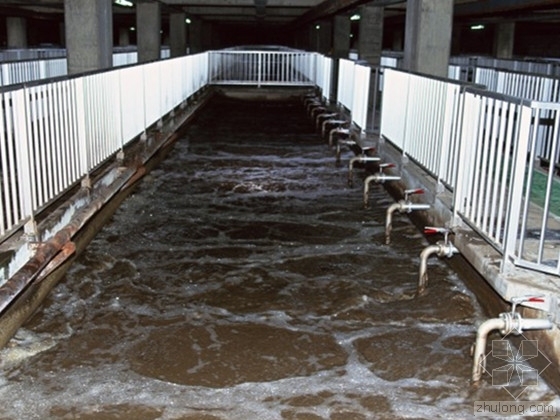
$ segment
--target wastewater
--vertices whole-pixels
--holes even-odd
[[[516,400],[504,386],[496,386],[487,372],[478,386],[471,385],[472,358],[470,352],[478,324],[488,318],[462,279],[445,260],[429,259],[429,287],[424,295],[416,296],[420,252],[430,242],[406,215],[394,215],[391,245],[385,245],[384,226],[386,209],[394,201],[381,185],[372,187],[369,209],[363,207],[359,169],[355,170],[355,187],[347,187],[347,151],[343,152],[343,165],[337,167],[332,149],[318,133],[300,101],[253,101],[216,98],[191,122],[169,156],[139,184],[47,298],[41,307],[0,353],[0,419],[115,419],[264,420],[283,419],[314,420],[472,418],[474,401]],[[555,393],[542,381],[524,390],[523,400],[559,401]]]

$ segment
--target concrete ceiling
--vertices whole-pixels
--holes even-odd
[[[368,4],[386,7],[386,18],[402,19],[406,10],[406,0],[130,0],[134,3],[145,1],[159,1],[162,6],[162,15],[164,19],[172,12],[185,12],[189,18],[213,22],[233,24],[251,24],[255,22],[288,27],[303,26],[342,13],[350,15],[360,6]],[[455,0],[454,19],[494,22],[518,20],[527,21],[560,22],[560,0]],[[20,16],[49,19],[57,17],[61,20],[64,10],[64,0],[1,0],[0,5],[0,16]],[[125,7],[114,5],[114,14],[116,18],[134,18],[134,7]]]

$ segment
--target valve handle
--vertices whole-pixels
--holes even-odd
[[[404,196],[405,200],[408,200],[409,196],[409,195],[416,194],[424,194],[424,189],[420,188],[416,188],[418,189],[408,189],[404,191]]]
[[[424,226],[424,233],[427,234],[432,234],[441,233],[445,234],[450,232],[449,228],[439,227],[426,226],[425,228]]]
[[[384,168],[392,168],[396,166],[394,163],[383,163],[379,164],[379,172],[382,173]]]
[[[543,295],[524,295],[526,296],[522,296],[512,297],[510,300],[512,304],[512,309],[511,314],[515,313],[517,306],[525,302],[540,303],[545,303],[545,296]]]
[[[442,233],[444,236],[444,242],[447,246],[448,242],[448,239],[449,233],[452,233],[452,230],[448,228],[440,227],[426,226],[428,227],[424,227],[424,233],[429,235],[430,234]]]

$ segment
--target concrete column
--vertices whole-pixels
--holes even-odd
[[[65,47],[66,46],[65,31],[65,25],[63,21],[62,23],[60,23],[58,28],[59,32],[60,45]]]
[[[367,5],[359,8],[360,18],[358,44],[359,59],[367,61],[371,65],[379,66],[381,58],[383,35],[383,27],[384,7]]]
[[[350,45],[351,23],[349,17],[345,15],[337,15],[334,19],[333,44],[333,56],[336,58],[348,58],[349,55]]]
[[[186,13],[170,13],[170,53],[171,57],[177,57],[182,56],[186,54],[186,46],[187,34]]]
[[[193,55],[202,51],[202,21],[199,19],[193,19],[189,25],[189,42],[190,51]]]
[[[404,68],[412,71],[442,77],[447,77],[452,32],[453,10],[453,0],[407,0],[404,59]]]
[[[393,31],[392,46],[392,50],[395,51],[403,51],[403,31],[399,28],[400,29],[396,29]]]
[[[130,41],[129,28],[126,28],[123,27],[119,28],[119,46],[128,46],[130,45]]]
[[[112,15],[112,0],[65,0],[65,37],[67,52],[67,65],[69,74],[101,69],[112,67],[113,34]]]
[[[25,18],[19,17],[6,17],[7,35],[7,48],[14,48],[18,49],[27,48],[28,44],[27,37],[27,22]]]
[[[317,51],[322,54],[327,55],[332,54],[333,35],[332,37],[333,26],[331,21],[324,20],[319,23],[318,36],[318,44]]]
[[[159,2],[136,2],[136,17],[138,58],[138,62],[141,63],[160,59],[161,51],[161,7]]]
[[[515,22],[508,22],[504,23],[501,23],[496,26],[494,41],[494,54],[496,58],[507,59],[511,59],[513,56],[514,41],[515,31]]]

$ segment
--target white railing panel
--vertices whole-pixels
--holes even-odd
[[[314,85],[314,58],[314,53],[286,51],[211,51],[210,56],[210,73],[209,82],[213,84],[221,84],[286,86],[291,85]]]
[[[112,156],[126,144],[171,110],[207,84],[208,60],[207,54],[192,56],[109,71],[10,90],[3,91],[0,119],[0,235],[4,236],[33,216],[39,210],[69,188],[97,166]]]
[[[359,65],[354,66],[354,77],[353,96],[351,109],[352,121],[363,131],[365,131],[367,127],[368,117],[368,109],[370,93],[370,88],[371,68],[367,66]]]
[[[339,62],[338,77],[337,98],[337,102],[348,109],[352,108],[353,101],[354,85],[354,62],[344,59],[340,59]]]
[[[383,103],[380,134],[400,149],[404,155],[412,158],[435,176],[439,180],[451,187],[454,182],[457,148],[455,136],[455,127],[460,106],[460,97],[461,85],[454,83],[390,69],[386,69],[384,73]]]
[[[383,77],[383,99],[381,117],[381,124],[380,135],[391,142],[402,151],[404,147],[405,139],[405,123],[407,119],[407,110],[409,86],[411,80],[407,73],[389,69],[385,69]]]
[[[527,149],[523,149],[524,135],[528,108],[514,98],[473,91],[464,92],[464,110],[460,135],[461,146],[459,155],[458,178],[455,191],[454,204],[455,212],[487,238],[498,250],[505,254],[507,248],[506,237],[506,225],[508,218],[518,206],[512,193],[516,181],[515,177],[518,171],[524,172],[524,167],[519,167],[520,163],[516,157],[516,152],[526,155]]]
[[[533,102],[530,109],[525,118],[524,141],[517,155],[518,163],[525,170],[519,170],[515,172],[517,189],[512,193],[512,198],[517,206],[516,212],[511,215],[510,231],[509,235],[511,239],[508,249],[508,253],[517,265],[551,274],[560,275],[560,253],[557,246],[560,233],[560,179],[557,175],[559,171],[556,165],[560,165],[560,105],[556,103],[545,103]],[[548,162],[548,166],[539,167],[537,144],[538,133],[540,124],[545,124],[550,127],[550,154],[555,158]],[[546,118],[541,117],[546,114]]]

